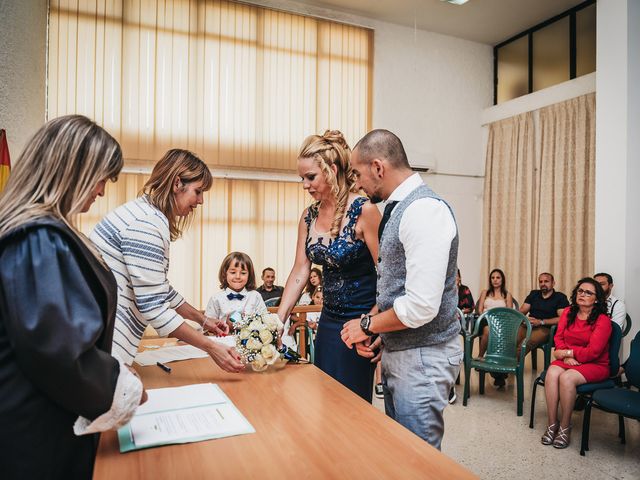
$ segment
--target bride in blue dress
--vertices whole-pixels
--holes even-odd
[[[340,131],[327,131],[323,136],[313,135],[305,139],[298,156],[297,167],[304,186],[315,202],[302,213],[299,224],[295,263],[286,283],[278,313],[283,320],[288,317],[308,279],[312,264],[322,265],[323,269],[324,302],[315,341],[315,365],[367,401],[371,401],[374,367],[370,360],[359,356],[355,349],[350,349],[341,341],[340,332],[345,322],[370,312],[375,307],[376,287],[376,273],[374,260],[378,255],[378,241],[377,232],[381,217],[378,209],[365,197],[358,195],[357,181],[350,165],[351,151]]]

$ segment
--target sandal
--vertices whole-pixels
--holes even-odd
[[[571,424],[565,428],[560,427],[557,433],[553,442],[553,447],[559,449],[563,449],[568,447],[570,440],[570,434],[572,426]]]
[[[549,445],[553,444],[555,438],[558,430],[559,425],[558,422],[554,423],[554,424],[547,426],[547,428],[541,439],[541,443],[544,445]]]

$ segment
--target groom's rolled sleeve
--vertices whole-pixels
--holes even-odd
[[[393,308],[399,320],[409,328],[417,328],[433,320],[439,311],[443,294],[452,240],[456,234],[456,226],[451,212],[444,202],[431,198],[423,198],[413,202],[404,212],[399,226],[399,238],[405,250],[406,266],[405,294],[395,299]]]

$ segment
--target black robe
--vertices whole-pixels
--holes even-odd
[[[117,297],[117,285],[112,273],[95,258],[74,232],[61,222],[49,218],[31,222],[0,238],[0,479],[91,478],[97,443],[97,435],[76,436],[73,432],[73,424],[79,415],[92,420],[110,409],[119,371],[119,363],[110,355]]]

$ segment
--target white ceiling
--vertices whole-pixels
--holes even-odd
[[[298,0],[299,3],[341,11],[361,16],[422,29],[491,45],[495,45],[527,29],[583,2],[585,0],[469,0],[467,4],[457,6],[437,0]]]

